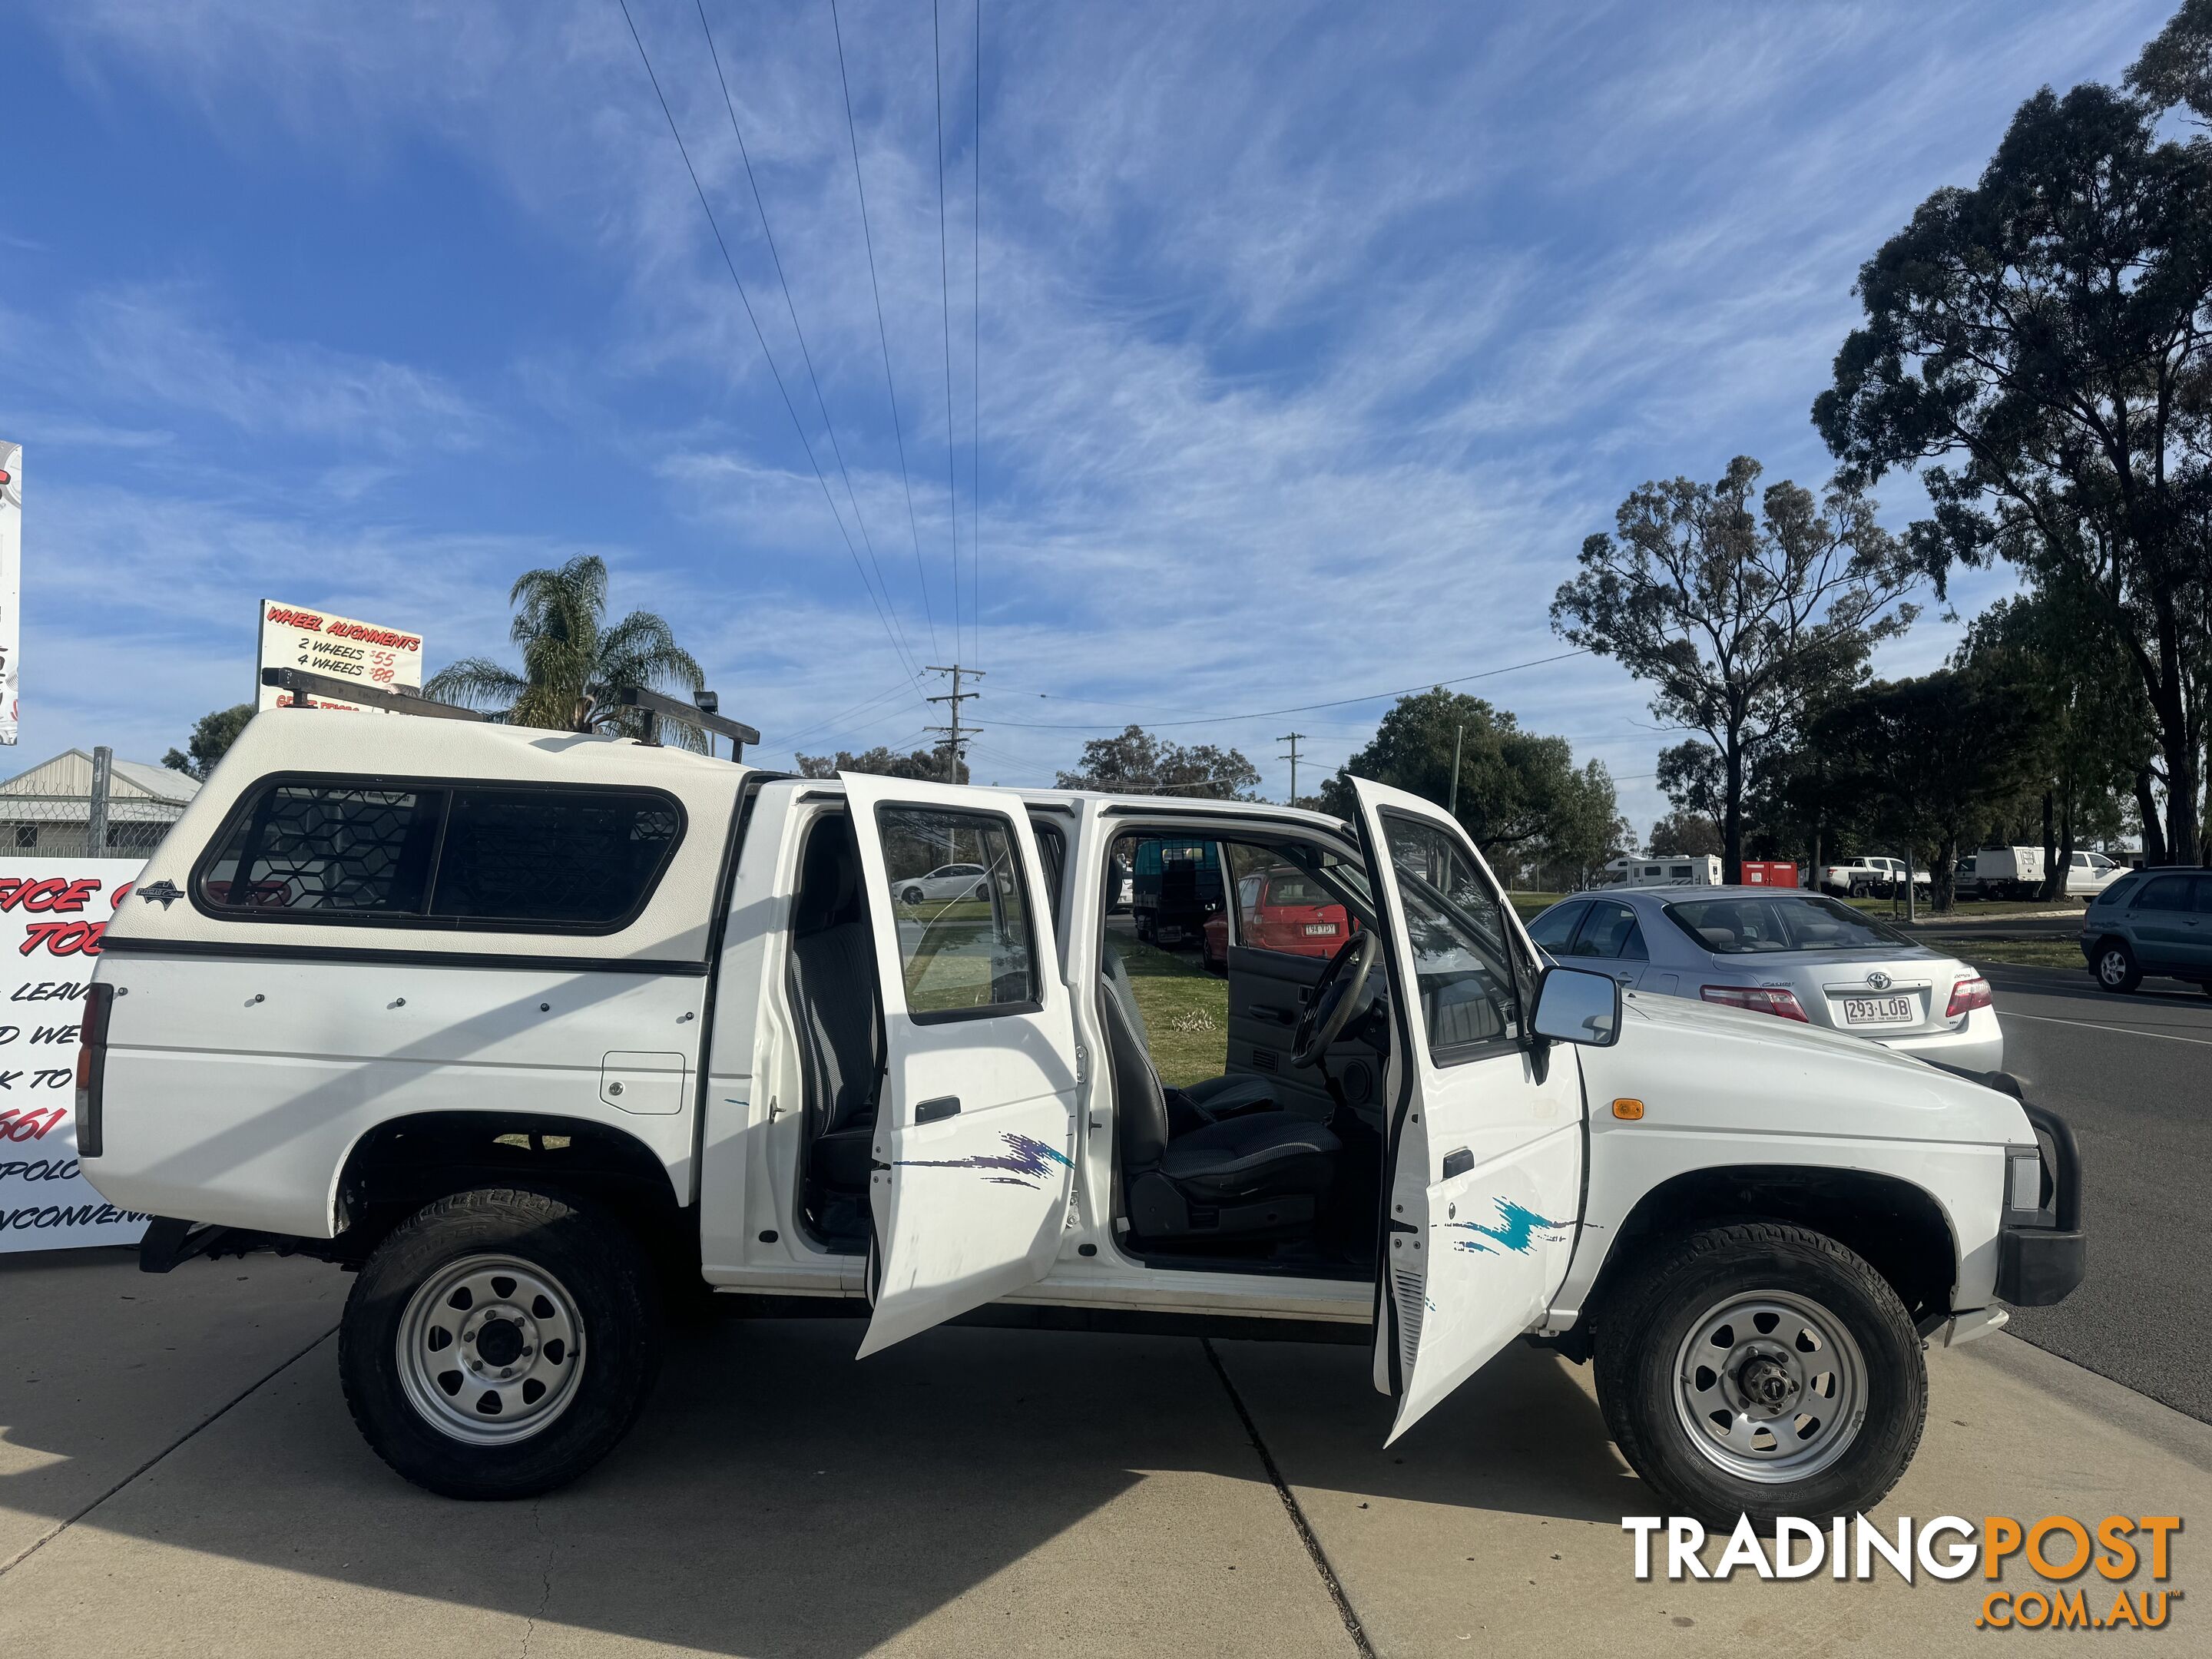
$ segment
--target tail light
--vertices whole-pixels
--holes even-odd
[[[1946,1015],[1946,1018],[1957,1018],[1974,1010],[1991,1006],[1992,1001],[1991,990],[1985,979],[1978,975],[1970,975],[1956,981],[1951,993]]]
[[[113,987],[96,982],[89,986],[81,1021],[75,1081],[75,1113],[76,1120],[76,1146],[80,1158],[102,1156],[102,1111],[104,1073]]]
[[[1794,994],[1786,988],[1706,985],[1700,990],[1704,1000],[1809,1024],[1808,1018]]]

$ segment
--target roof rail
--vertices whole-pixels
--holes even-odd
[[[321,698],[395,713],[485,723],[493,718],[485,713],[442,702],[404,689],[384,689],[364,686],[350,679],[293,668],[272,667],[262,670],[261,684],[294,693],[295,707],[311,708],[318,706],[307,699]]]

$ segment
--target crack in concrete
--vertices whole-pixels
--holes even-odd
[[[547,1540],[542,1573],[541,1596],[538,1608],[526,1622],[521,1646],[521,1659],[528,1659],[531,1644],[537,1624],[548,1612],[552,1588],[551,1571],[555,1549],[554,1542]],[[533,1501],[531,1514],[533,1529],[540,1538],[544,1538],[541,1513],[544,1498],[542,1494]]]
[[[1360,1659],[1376,1659],[1375,1650],[1339,1578],[1221,1359],[1210,1338],[1200,1338],[1200,1346],[1225,1391],[1310,1559],[1317,1572]]]

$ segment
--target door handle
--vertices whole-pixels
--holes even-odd
[[[1474,1163],[1471,1149],[1461,1148],[1446,1154],[1442,1164],[1442,1178],[1447,1180],[1471,1171]]]
[[[962,1108],[957,1097],[944,1097],[920,1103],[915,1109],[915,1122],[918,1126],[944,1120],[958,1115]]]
[[[1292,1011],[1273,1005],[1254,1005],[1248,1011],[1252,1017],[1267,1022],[1284,1025],[1293,1025],[1297,1022],[1298,1015]]]

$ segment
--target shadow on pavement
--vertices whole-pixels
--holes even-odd
[[[532,1504],[462,1504],[423,1494],[386,1470],[356,1435],[339,1395],[333,1341],[323,1340],[0,1578],[0,1632],[124,1641],[150,1605],[173,1632],[223,1627],[224,1607],[301,1605],[298,1638],[404,1599],[449,1638],[511,1618],[714,1652],[847,1656],[880,1648],[961,1598],[963,1632],[1002,1599],[1010,1651],[1128,1627],[1132,1646],[1175,1650],[1200,1607],[1231,1652],[1332,1651],[1344,1635],[1214,1367],[1193,1340],[975,1329],[941,1330],[856,1364],[860,1322],[704,1320],[672,1332],[663,1382],[630,1438],[583,1481]],[[1589,1400],[1549,1356],[1516,1353],[1471,1384],[1400,1449],[1382,1451],[1390,1406],[1368,1386],[1364,1349],[1240,1343],[1222,1345],[1238,1388],[1296,1485],[1545,1515],[1618,1517],[1620,1474]],[[99,1495],[58,1497],[47,1470],[94,1450],[113,1415],[150,1416],[205,1360],[157,1349],[124,1359],[103,1350],[99,1401],[0,1379],[9,1449],[45,1453],[0,1477],[0,1504],[52,1526]],[[343,1278],[289,1291],[326,1330]],[[112,1270],[107,1290],[158,1295],[169,1282]],[[144,1592],[119,1601],[104,1589],[121,1570]],[[180,1419],[164,1445],[204,1419]]]

